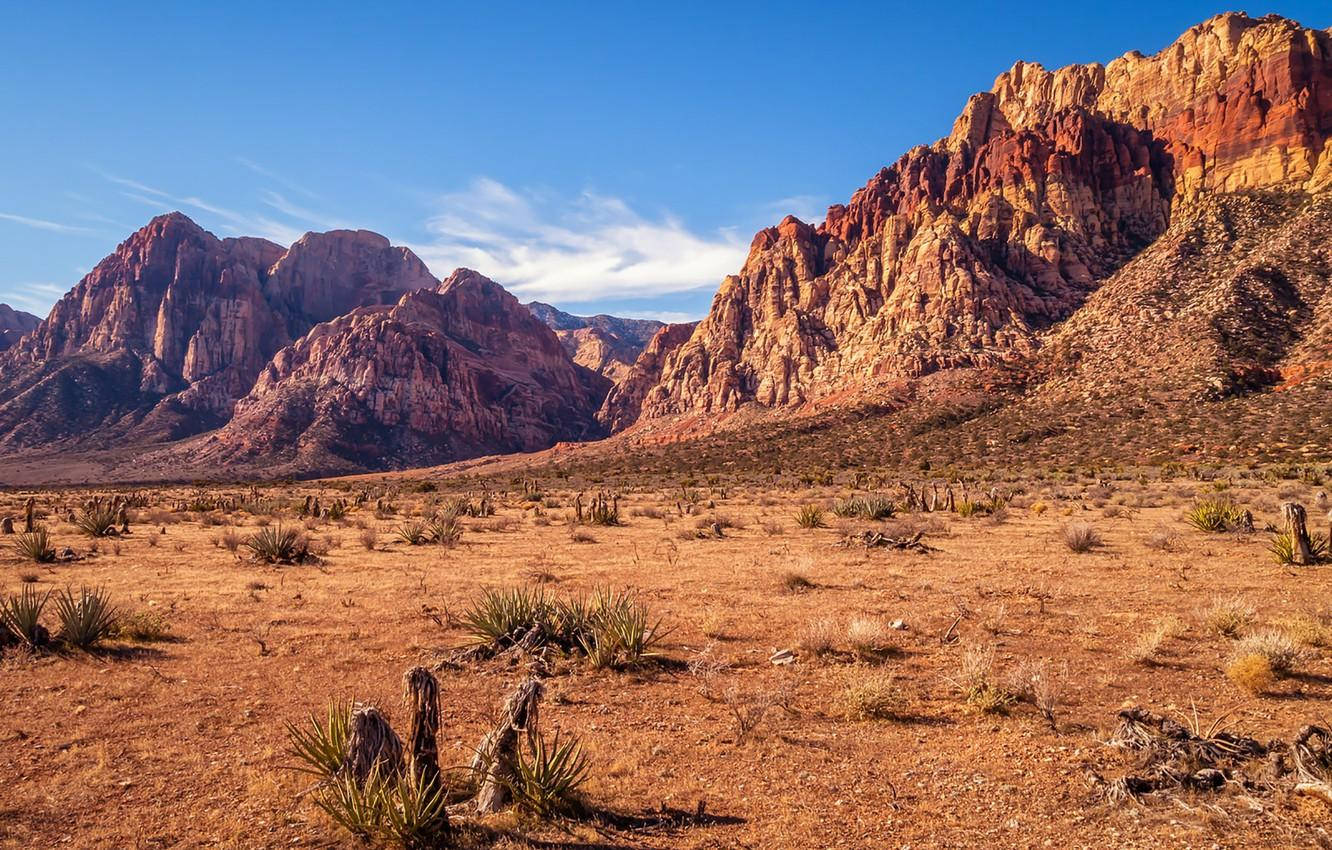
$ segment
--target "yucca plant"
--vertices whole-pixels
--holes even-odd
[[[594,598],[590,620],[591,632],[580,639],[580,645],[592,664],[600,668],[628,666],[642,662],[654,655],[653,649],[661,637],[661,621],[651,619],[646,605],[627,592],[600,590]]]
[[[51,592],[38,593],[35,588],[25,587],[18,595],[9,597],[0,604],[0,626],[15,639],[33,648],[38,648],[49,642],[49,631],[39,622]]]
[[[395,529],[396,537],[403,542],[413,546],[427,544],[431,539],[430,529],[427,522],[423,520],[413,520],[407,522]]]
[[[111,503],[96,502],[81,511],[77,518],[75,525],[82,533],[95,538],[108,536],[116,533],[117,508]]]
[[[305,729],[292,723],[287,724],[289,743],[287,752],[299,762],[293,769],[330,780],[337,772],[347,751],[353,707],[350,702],[336,701],[329,704],[324,721],[312,713],[308,717]]]
[[[348,775],[335,777],[320,787],[314,797],[314,803],[335,822],[363,841],[368,843],[380,833],[384,821],[383,784],[375,773],[368,780],[363,783]]]
[[[833,515],[844,518],[860,518],[870,520],[880,520],[892,518],[896,512],[896,506],[891,500],[881,497],[854,497],[836,503],[832,509]]]
[[[1244,524],[1244,510],[1237,504],[1229,499],[1219,498],[1208,498],[1197,501],[1185,514],[1186,521],[1195,528],[1206,533],[1218,533],[1241,528]]]
[[[397,842],[410,850],[440,847],[442,836],[448,832],[449,824],[446,808],[449,797],[447,788],[442,782],[422,779],[415,771],[406,771],[396,780],[380,784],[380,803],[382,811],[381,834],[384,838]]]
[[[797,510],[796,521],[799,527],[807,529],[812,529],[824,527],[824,510],[817,505],[811,504],[804,504]]]
[[[508,641],[515,640],[536,625],[545,625],[548,621],[551,607],[543,591],[538,589],[513,588],[506,590],[485,589],[460,619],[464,630],[470,635],[474,644],[499,646]]]
[[[37,526],[33,531],[17,534],[12,545],[15,552],[23,559],[39,563],[48,563],[55,560],[55,551],[51,544],[49,531],[45,527]]]
[[[68,645],[82,649],[87,649],[114,635],[117,623],[117,612],[104,589],[82,587],[77,597],[69,588],[55,596],[55,605],[61,628],[60,633],[61,640]]]
[[[589,765],[579,740],[571,735],[562,741],[557,733],[549,743],[543,736],[534,736],[528,747],[519,749],[513,773],[503,780],[517,807],[541,818],[549,818],[572,812],[577,809],[577,796],[589,773]]]
[[[1284,530],[1274,534],[1267,547],[1268,551],[1272,553],[1277,563],[1283,565],[1291,565],[1295,563],[1296,548],[1294,539],[1289,530]],[[1326,536],[1313,532],[1310,536],[1310,547],[1315,561],[1320,561],[1326,558],[1329,544]]]
[[[462,536],[463,530],[462,524],[457,515],[452,513],[447,513],[432,520],[428,525],[428,536],[431,542],[449,547],[456,545]]]
[[[306,541],[299,528],[291,527],[284,527],[279,523],[274,526],[262,528],[243,542],[245,546],[256,560],[271,564],[282,563],[292,563],[304,559],[308,552]]]

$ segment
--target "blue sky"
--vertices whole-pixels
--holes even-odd
[[[738,270],[754,232],[790,212],[814,221],[911,146],[944,136],[969,94],[985,89],[1018,58],[1047,65],[1109,60],[1133,48],[1152,53],[1223,7],[1201,2],[1122,2],[1098,12],[1090,4],[1029,2],[996,13],[994,3],[677,3],[214,3],[10,3],[0,33],[0,249],[0,301],[41,314],[123,238],[158,213],[178,208],[218,235],[258,234],[287,244],[305,231],[344,227],[371,228],[417,250],[440,277],[459,264],[471,265],[527,299],[540,298],[576,312],[604,311],[675,318],[701,316],[722,276]],[[1332,26],[1332,7],[1324,0],[1290,0],[1247,11],[1281,13],[1318,29]]]

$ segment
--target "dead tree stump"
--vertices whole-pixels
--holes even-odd
[[[432,673],[424,667],[416,666],[407,672],[404,679],[405,695],[411,712],[408,745],[412,772],[422,788],[440,785],[440,771],[437,746],[437,735],[440,721],[439,694],[438,682]]]
[[[29,497],[25,505],[25,522],[24,533],[32,533],[35,529],[35,497]]]
[[[487,814],[499,811],[508,803],[510,796],[507,783],[515,773],[521,733],[533,739],[538,731],[539,703],[545,689],[538,679],[529,678],[521,682],[506,701],[497,724],[483,739],[472,762],[472,770],[480,779],[478,792],[475,799],[477,813]]]
[[[1287,502],[1282,504],[1282,514],[1285,521],[1287,533],[1291,536],[1294,563],[1302,565],[1312,564],[1315,560],[1306,524],[1306,512],[1304,507],[1296,502]]]
[[[14,533],[14,523],[12,517],[6,516],[0,523],[0,533],[6,535],[10,535]]]
[[[358,784],[364,784],[373,773],[380,778],[397,776],[401,772],[403,763],[403,744],[391,727],[387,719],[375,706],[357,706],[352,719],[352,727],[340,773],[351,776]]]

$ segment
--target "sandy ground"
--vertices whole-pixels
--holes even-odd
[[[548,491],[541,518],[516,493],[496,495],[497,517],[472,520],[458,548],[412,547],[391,538],[403,514],[427,510],[438,495],[399,494],[397,516],[375,518],[372,504],[309,532],[330,549],[319,566],[267,567],[242,560],[217,542],[229,524],[248,536],[260,520],[247,513],[172,512],[167,491],[154,492],[126,538],[99,541],[96,555],[50,568],[21,562],[1,540],[0,594],[101,584],[125,611],[151,610],[167,617],[173,640],[147,643],[112,642],[100,653],[6,654],[0,662],[0,847],[357,847],[307,800],[305,777],[287,770],[285,726],[339,697],[366,700],[401,715],[401,677],[415,663],[433,664],[467,638],[451,620],[482,589],[544,581],[551,593],[581,593],[603,586],[636,588],[670,631],[661,649],[668,663],[627,672],[575,672],[550,679],[543,724],[581,737],[594,767],[584,792],[589,807],[626,815],[706,804],[707,819],[675,827],[598,829],[586,821],[553,828],[502,815],[486,823],[497,846],[711,847],[1313,847],[1332,827],[1332,810],[1282,789],[1268,794],[1174,794],[1119,807],[1101,803],[1087,783],[1088,770],[1112,778],[1133,770],[1134,758],[1104,745],[1119,709],[1135,705],[1210,718],[1234,710],[1233,728],[1266,741],[1332,715],[1329,650],[1312,647],[1271,693],[1250,697],[1223,673],[1234,642],[1208,629],[1203,611],[1217,597],[1244,596],[1258,611],[1251,630],[1295,616],[1327,614],[1332,569],[1278,567],[1266,550],[1267,535],[1205,535],[1184,525],[1183,511],[1205,484],[1118,482],[1104,486],[1031,484],[1000,521],[951,515],[907,516],[895,528],[923,529],[931,554],[839,546],[843,533],[878,524],[830,519],[827,529],[799,529],[794,518],[799,504],[828,502],[845,490],[702,489],[692,515],[678,515],[679,489],[623,493],[621,527],[588,529],[586,543],[571,536],[569,492]],[[1040,663],[1061,684],[1054,729],[1027,703],[990,715],[965,704],[954,687],[962,657],[973,647],[994,647],[997,680],[1026,663]],[[490,664],[441,672],[444,763],[463,764],[521,670]],[[801,647],[813,624],[863,616],[905,621],[890,654],[860,660],[845,651],[819,658]],[[892,673],[905,705],[896,719],[849,719],[847,687]],[[1263,521],[1277,521],[1277,499],[1295,496],[1314,506],[1314,489],[1274,483],[1234,491]],[[91,541],[61,519],[80,494],[40,495],[58,544],[87,555]],[[1180,622],[1148,665],[1127,657],[1139,637],[1173,616]],[[1082,555],[1065,548],[1061,529],[1078,519],[1092,523],[1105,545]],[[742,740],[734,712],[777,702]],[[719,517],[738,524],[721,539],[696,537],[696,523]],[[774,667],[768,657],[783,647],[797,650],[796,664]],[[365,551],[357,523],[379,531],[378,549]],[[783,577],[793,571],[814,586],[793,592]],[[16,491],[0,513],[18,513]],[[295,504],[310,487],[283,494]]]

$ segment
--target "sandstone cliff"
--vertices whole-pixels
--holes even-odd
[[[0,303],[0,352],[13,346],[21,337],[35,329],[39,325],[41,320],[36,316],[25,312],[16,310],[4,303]]]
[[[575,316],[541,302],[530,302],[526,306],[534,315],[553,329],[567,351],[576,363],[601,374],[616,383],[623,380],[639,355],[663,323],[655,320],[624,318],[601,314],[593,316]]]
[[[1107,65],[1077,65],[1051,72],[1023,62],[998,77],[992,90],[972,97],[947,138],[907,153],[814,227],[791,218],[757,235],[743,269],[724,280],[709,312],[688,341],[666,356],[657,383],[642,394],[641,419],[730,411],[749,404],[778,408],[833,396],[865,395],[877,385],[948,369],[998,366],[1030,361],[1050,329],[1068,317],[1114,272],[1166,233],[1173,216],[1187,217],[1214,195],[1260,190],[1316,194],[1332,186],[1332,37],[1280,18],[1224,14],[1193,28],[1154,57],[1131,53]]]

